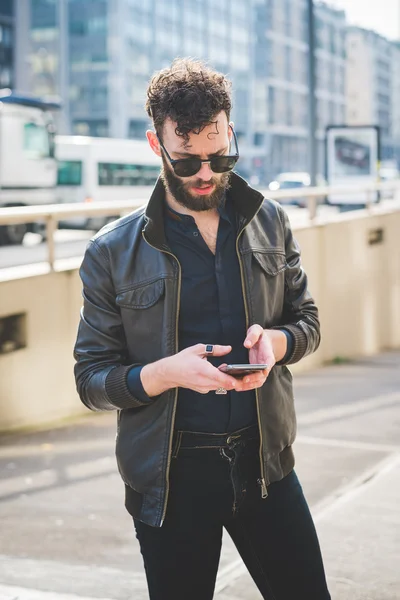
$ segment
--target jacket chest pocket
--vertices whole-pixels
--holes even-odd
[[[278,324],[282,316],[284,305],[285,279],[285,272],[288,267],[284,251],[268,252],[264,252],[252,251],[252,289],[253,307],[255,318],[266,327],[272,326]]]
[[[266,253],[262,252],[253,251],[252,253],[254,261],[259,267],[264,274],[269,277],[275,277],[281,273],[283,273],[287,268],[286,256],[284,252],[278,252],[280,251]]]
[[[136,310],[142,310],[150,308],[156,304],[164,294],[164,280],[160,279],[152,282],[144,284],[132,289],[119,293],[116,298],[116,303],[121,309]]]
[[[165,279],[159,279],[138,286],[132,289],[120,292],[116,297],[116,303],[119,307],[127,344],[131,361],[144,363],[156,360],[161,357],[162,333],[164,328],[165,294]]]

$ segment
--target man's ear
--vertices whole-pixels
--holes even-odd
[[[233,135],[232,129],[234,129],[234,123],[235,122],[231,121],[229,123],[228,133],[229,139],[231,142]]]
[[[157,137],[156,133],[150,130],[146,130],[146,136],[150,146],[153,151],[157,156],[161,157],[161,151],[159,141]]]

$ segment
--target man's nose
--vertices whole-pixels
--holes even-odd
[[[213,176],[213,172],[210,167],[210,166],[209,162],[205,163],[206,162],[202,163],[200,171],[195,175],[199,178],[205,181],[209,181],[211,180]]]

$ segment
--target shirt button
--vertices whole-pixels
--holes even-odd
[[[198,236],[199,234],[199,232],[195,231],[193,232],[193,236]]]

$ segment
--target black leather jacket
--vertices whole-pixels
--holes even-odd
[[[118,410],[118,430],[116,444],[117,462],[123,481],[137,493],[136,517],[151,526],[161,526],[165,516],[169,487],[168,481],[172,439],[178,389],[171,389],[145,404],[131,395],[126,383],[127,372],[133,364],[146,364],[176,353],[178,346],[178,321],[180,298],[180,265],[167,246],[163,223],[164,187],[159,179],[147,206],[103,228],[89,243],[80,271],[84,301],[74,354],[76,359],[75,373],[78,392],[83,403],[92,410]],[[294,239],[285,213],[278,203],[264,198],[236,174],[232,174],[229,193],[240,220],[237,249],[241,270],[247,325],[259,324],[266,328],[284,327],[292,333],[294,341],[292,352],[286,363],[293,363],[317,349],[320,339],[318,311],[307,289],[307,277],[301,267],[299,249]],[[273,368],[266,382],[256,393],[260,433],[261,493],[266,498],[269,483],[281,479],[293,468],[294,460],[291,446],[295,438],[296,424],[291,375],[287,367],[280,365]]]

